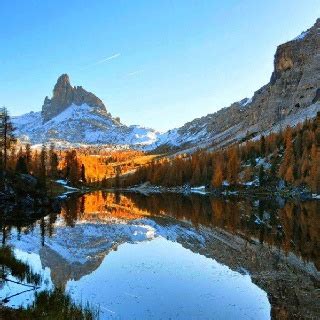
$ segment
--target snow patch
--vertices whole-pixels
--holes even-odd
[[[252,103],[252,98],[245,98],[239,102],[240,106],[241,107],[245,107],[250,104]]]
[[[17,136],[22,140],[36,144],[40,144],[44,142],[53,141],[58,145],[62,145],[70,143],[75,144],[107,144],[139,146],[147,146],[152,144],[157,140],[159,133],[155,130],[138,126],[125,126],[114,119],[107,113],[101,112],[86,104],[78,106],[73,104],[49,121],[44,122],[40,112],[35,113],[33,112],[20,116],[12,118],[14,126],[17,128]]]
[[[304,39],[308,34],[310,32],[307,31],[302,32],[299,36],[298,36],[293,39],[293,41],[300,41]]]
[[[207,194],[206,187],[204,186],[200,186],[198,187],[192,187],[191,190],[192,193],[202,194],[203,195]]]

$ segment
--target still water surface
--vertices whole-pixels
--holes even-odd
[[[78,301],[87,302],[99,308],[101,319],[266,319],[304,312],[314,316],[320,311],[317,304],[307,305],[308,300],[318,298],[319,256],[319,202],[300,203],[279,201],[238,199],[221,199],[194,195],[160,194],[147,196],[136,194],[119,194],[96,192],[67,200],[60,214],[49,214],[31,223],[2,221],[2,233],[3,241],[13,246],[17,256],[32,265],[35,271],[40,271],[43,275],[42,288],[63,287]],[[15,307],[33,302],[33,292],[28,292],[10,299],[9,305]],[[4,284],[0,290],[1,299],[20,291],[19,286]],[[298,287],[303,280],[303,289]]]

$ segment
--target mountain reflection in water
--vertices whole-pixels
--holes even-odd
[[[6,215],[1,215],[2,243],[8,242],[16,248],[16,254],[25,257],[21,252],[39,255],[43,267],[50,268],[52,283],[67,288],[75,298],[86,297],[100,304],[107,300],[110,311],[101,312],[111,318],[161,318],[148,296],[164,294],[166,289],[171,288],[170,277],[166,280],[160,277],[172,274],[177,269],[181,281],[186,284],[175,295],[187,294],[194,287],[193,302],[185,299],[174,302],[169,294],[162,297],[162,305],[168,312],[162,312],[163,317],[184,318],[188,315],[207,319],[211,311],[213,320],[223,318],[219,310],[227,308],[213,301],[222,298],[213,287],[201,285],[204,279],[218,281],[219,271],[225,287],[237,279],[241,294],[232,302],[236,287],[232,285],[220,295],[227,296],[226,305],[236,305],[230,310],[229,318],[235,315],[239,318],[253,317],[257,319],[265,318],[269,308],[261,291],[254,290],[255,284],[267,293],[273,318],[281,319],[316,318],[320,313],[319,275],[320,265],[320,223],[320,203],[315,201],[302,202],[275,200],[226,199],[195,195],[165,194],[144,195],[133,193],[117,193],[96,192],[69,199],[64,205],[60,215],[50,213],[32,223]],[[92,292],[97,284],[98,278],[106,289],[97,297]],[[121,297],[124,291],[137,292],[130,295],[141,297],[125,303],[129,297]],[[185,309],[186,313],[170,309],[170,303]],[[142,272],[147,265],[156,277]],[[198,268],[202,265],[203,270],[209,270],[200,277]],[[212,262],[219,269],[217,274],[212,273]],[[249,291],[256,292],[258,300],[252,298]],[[150,288],[146,290],[146,283],[142,280],[148,278]],[[142,270],[140,276],[131,269]],[[206,310],[203,314],[197,313],[197,309]],[[246,278],[251,285],[241,283]],[[128,252],[135,252],[136,260]],[[251,307],[245,304],[250,299]],[[118,276],[118,284],[113,280]],[[156,291],[157,286],[164,291]],[[175,283],[173,288],[182,284]],[[241,315],[240,309],[246,311]],[[224,266],[229,267],[227,273]]]

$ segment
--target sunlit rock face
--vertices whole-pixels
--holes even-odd
[[[46,122],[50,120],[59,114],[73,104],[79,106],[85,104],[93,108],[106,113],[106,108],[102,101],[92,93],[87,91],[80,86],[72,87],[70,83],[69,76],[66,74],[62,74],[58,79],[56,84],[53,90],[53,95],[51,99],[47,97],[45,98],[44,103],[42,107],[42,111],[43,121]]]
[[[276,107],[281,107],[286,115],[296,113],[298,108],[305,108],[318,101],[317,96],[317,91],[320,87],[320,19],[318,19],[314,26],[294,39],[278,47],[275,55],[274,64],[274,69],[269,86],[270,90],[266,96],[267,100],[265,106],[276,110]]]
[[[162,145],[191,147],[200,145],[217,147],[232,142],[273,130],[279,130],[281,126],[294,125],[316,115],[320,109],[320,19],[318,19],[314,26],[294,39],[278,47],[274,59],[274,69],[270,82],[255,92],[254,96],[250,99],[244,99],[214,113],[192,121],[179,128],[166,133],[159,138]]]

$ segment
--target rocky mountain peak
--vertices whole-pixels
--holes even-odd
[[[217,148],[225,145],[257,136],[262,133],[266,134],[278,130],[287,125],[293,126],[307,118],[315,117],[320,108],[320,18],[313,26],[293,39],[278,46],[274,58],[274,69],[270,82],[256,91],[251,99],[244,99],[214,113],[187,123],[183,126],[164,135],[161,142],[164,146],[177,146],[185,149],[199,146]]]
[[[42,116],[45,123],[62,112],[66,109],[73,104],[79,106],[86,104],[93,108],[106,113],[106,108],[102,101],[92,93],[87,91],[80,86],[74,87],[71,86],[69,76],[66,74],[62,74],[58,79],[54,87],[53,91],[53,95],[50,100],[47,96],[45,99],[42,108]]]
[[[57,93],[57,94],[62,90],[72,89],[70,82],[69,76],[66,74],[62,74],[58,79],[54,87],[53,94]]]
[[[274,64],[274,71],[271,78],[271,85],[275,84],[276,81],[282,77],[286,78],[286,74],[290,73],[291,70],[295,70],[295,77],[298,81],[299,75],[302,75],[302,70],[305,66],[313,63],[319,59],[318,55],[320,48],[320,19],[317,19],[316,23],[309,29],[303,32],[294,39],[283,44],[278,47],[275,55]]]

